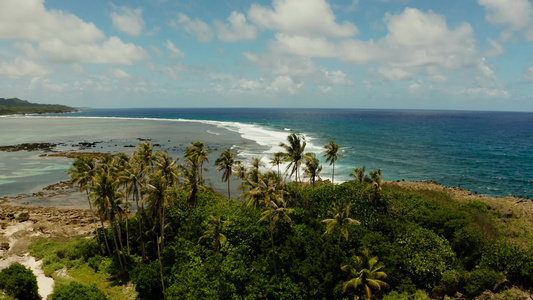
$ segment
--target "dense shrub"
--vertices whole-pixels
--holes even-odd
[[[38,291],[38,287],[36,277],[31,270],[18,263],[15,263],[7,268],[3,269],[0,273],[0,289],[5,291],[9,295],[13,297],[17,298],[21,300],[28,300],[39,299]]]
[[[89,299],[94,300],[108,300],[109,298],[100,290],[94,284],[91,286],[86,286],[81,284],[77,282],[72,282],[68,285],[63,285],[55,288],[51,296],[51,300],[85,300]]]

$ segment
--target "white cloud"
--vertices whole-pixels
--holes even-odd
[[[124,43],[117,37],[112,37],[101,44],[68,44],[63,41],[58,39],[42,42],[39,46],[39,51],[45,56],[53,62],[68,63],[83,63],[100,64],[123,65],[131,65],[135,61],[145,60],[148,56],[146,51],[142,48],[131,43]]]
[[[181,13],[180,13],[177,20],[170,21],[170,26],[177,29],[180,28],[182,29],[190,35],[194,36],[198,41],[203,42],[207,42],[211,40],[213,36],[213,34],[208,24],[199,19],[192,20],[187,16]]]
[[[524,77],[528,80],[533,81],[533,67],[529,67],[525,72]]]
[[[411,72],[408,72],[403,69],[399,68],[391,68],[381,67],[378,69],[378,73],[382,79],[390,81],[401,81],[410,79],[413,75]]]
[[[294,78],[302,78],[311,76],[316,73],[318,69],[314,62],[309,58],[300,56],[280,55],[269,53],[259,55],[246,52],[243,54],[249,61],[259,65],[264,72],[277,75],[288,75]]]
[[[115,69],[111,69],[110,71],[113,76],[118,79],[129,79],[133,77],[128,73],[120,69],[116,68]]]
[[[18,58],[10,62],[2,61],[0,59],[0,77],[11,79],[17,79],[22,77],[31,76],[43,76],[49,74],[50,72],[48,69],[35,62],[28,60]]]
[[[329,71],[323,67],[322,71],[326,83],[333,85],[342,85],[349,86],[354,84],[352,80],[348,79],[345,73],[339,70],[337,71]]]
[[[230,15],[227,20],[231,25],[229,26],[224,23],[217,20],[216,19],[214,23],[217,30],[217,35],[220,40],[227,42],[235,42],[241,40],[254,40],[257,36],[257,29],[255,26],[248,24],[244,15],[233,11]]]
[[[503,55],[505,51],[502,45],[498,42],[489,38],[487,38],[488,44],[489,42],[490,48],[485,52],[485,56],[492,57],[497,57]]]
[[[508,27],[505,29],[509,32],[505,32],[500,38],[504,41],[510,37],[509,33],[510,32],[523,31],[527,40],[533,41],[533,9],[531,3],[527,0],[478,0],[478,3],[485,8],[486,15],[485,17],[487,21],[493,24],[502,25]]]
[[[413,81],[408,87],[407,89],[409,93],[416,93],[422,88],[424,83],[423,82],[422,80],[416,80],[418,81]]]
[[[112,22],[114,27],[118,30],[130,36],[135,37],[139,36],[146,25],[141,15],[143,10],[139,9],[132,9],[125,7],[120,7],[120,13],[116,12],[111,13]]]
[[[335,16],[329,4],[324,0],[273,0],[272,8],[262,6],[258,4],[252,4],[248,14],[249,19],[261,28],[267,29],[278,30],[290,35],[298,35],[310,37],[349,37],[358,33],[358,29],[353,23],[345,22],[338,24],[335,19]]]
[[[43,41],[54,39],[61,39],[72,43],[85,42],[92,42],[104,39],[106,35],[92,23],[86,23],[73,14],[65,13],[60,10],[53,10],[49,11],[45,9],[43,0],[2,0],[0,3],[0,40],[14,40]]]
[[[68,89],[68,85],[63,83],[64,84],[59,84],[52,81],[48,79],[44,79],[39,77],[34,77],[30,82],[29,88],[32,89],[42,90],[54,92],[64,92]]]
[[[293,80],[290,76],[280,76],[275,78],[271,84],[267,88],[268,91],[271,91],[275,93],[283,93],[287,92],[292,95],[297,94],[300,89],[303,85],[303,83],[298,83]]]
[[[175,47],[173,43],[169,40],[166,41],[165,46],[169,52],[169,58],[173,59],[178,58],[183,58],[185,55],[181,50]]]

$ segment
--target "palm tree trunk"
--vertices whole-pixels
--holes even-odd
[[[115,232],[115,224],[114,220],[111,220],[111,225],[114,242],[118,257],[118,258],[120,265],[121,271],[124,272],[124,268],[121,256],[121,252],[119,246],[117,242],[117,238]]]
[[[333,166],[332,175],[332,183],[334,183],[334,179],[335,169],[335,163],[333,160],[333,164],[332,162]]]
[[[145,247],[143,238],[142,229],[142,214],[140,210],[139,209],[139,196],[137,192],[135,196],[136,203],[138,220],[139,228],[139,237],[141,244],[142,254],[142,256],[143,262],[146,258]]]
[[[93,219],[93,225],[94,223],[97,239],[97,241],[100,248],[102,254],[106,253],[101,244],[100,236],[97,225],[96,220],[95,212],[93,211],[92,204],[89,197],[87,197],[89,203],[90,209]],[[88,196],[88,190],[86,193],[87,193]]]
[[[227,181],[228,183],[228,198],[231,199],[230,190],[230,180],[229,177]]]
[[[161,281],[164,298],[166,300],[166,292],[165,288],[164,279],[163,269],[161,255],[160,245],[159,241],[156,241],[157,247],[159,264],[160,268]],[[157,236],[156,234],[156,238],[157,240]]]
[[[102,230],[102,232],[104,236],[105,243],[107,248],[108,254],[110,257],[112,256],[108,241],[106,231],[105,233],[105,228],[103,223],[104,223],[102,216],[100,219]]]
[[[273,237],[274,239],[272,224],[272,215],[270,212],[270,232],[272,251],[272,255],[274,268],[276,277],[277,277],[277,273],[276,256],[275,247]]]

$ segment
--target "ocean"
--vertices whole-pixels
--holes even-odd
[[[446,186],[458,186],[476,193],[491,196],[512,196],[533,197],[533,113],[472,111],[385,110],[351,109],[240,109],[236,108],[188,109],[153,109],[91,109],[71,114],[52,116],[36,116],[37,119],[54,118],[61,120],[92,120],[124,122],[135,120],[142,123],[161,121],[152,130],[160,135],[161,140],[168,138],[168,143],[181,133],[169,130],[171,124],[202,124],[203,137],[208,139],[207,143],[213,143],[212,139],[218,139],[216,148],[223,148],[225,135],[231,132],[247,142],[241,142],[233,135],[227,142],[238,154],[238,158],[246,162],[253,157],[261,157],[266,169],[273,168],[268,162],[272,154],[281,150],[278,143],[286,141],[286,137],[292,132],[304,134],[307,142],[306,151],[316,153],[323,165],[322,179],[331,178],[331,167],[322,155],[323,147],[331,140],[339,144],[344,158],[340,158],[335,165],[335,183],[349,180],[353,168],[365,166],[367,171],[381,169],[384,180],[428,181],[433,180]],[[6,140],[0,134],[0,144],[5,144]],[[84,129],[79,129],[80,140]],[[181,140],[179,149],[185,146]],[[211,163],[217,159],[213,154]]]

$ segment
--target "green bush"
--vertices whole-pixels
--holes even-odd
[[[466,293],[473,296],[478,295],[487,289],[492,290],[495,285],[506,277],[501,273],[493,270],[487,269],[476,269],[465,275],[465,284],[464,288]]]
[[[3,269],[0,273],[0,289],[5,291],[9,295],[15,298],[22,300],[28,300],[39,299],[38,291],[38,287],[36,277],[31,270],[18,263],[14,263],[7,268]]]
[[[90,286],[86,286],[81,284],[77,282],[72,282],[68,285],[63,285],[55,288],[51,296],[51,300],[85,300],[89,299],[94,300],[108,300],[109,298],[100,290],[94,284]]]
[[[414,294],[406,293],[399,293],[396,291],[394,291],[388,294],[383,297],[383,300],[430,300],[430,298],[427,294],[427,293],[421,290],[417,290]]]

